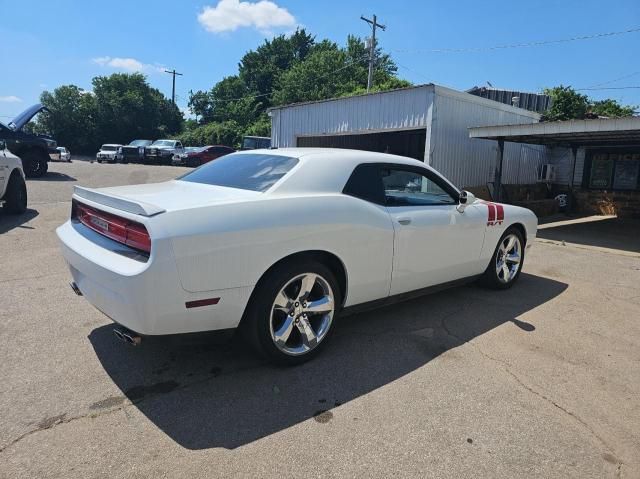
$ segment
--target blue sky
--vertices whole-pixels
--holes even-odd
[[[433,82],[462,90],[490,81],[494,86],[531,91],[564,83],[579,88],[607,82],[606,87],[640,86],[640,32],[597,39],[535,47],[461,53],[424,51],[442,48],[469,48],[558,39],[640,27],[640,4],[639,0],[581,1],[530,0],[526,2],[500,1],[493,2],[425,0],[421,1],[277,0],[259,3],[236,0],[179,0],[82,2],[67,0],[0,0],[1,24],[0,60],[3,72],[0,77],[0,120],[6,120],[37,101],[41,92],[65,84],[74,84],[89,90],[92,77],[119,71],[143,70],[152,85],[171,95],[171,76],[162,72],[163,67],[175,68],[185,74],[177,80],[178,104],[185,107],[189,90],[207,89],[220,79],[237,71],[237,62],[246,51],[257,47],[265,38],[303,26],[318,37],[343,43],[349,33],[367,36],[370,29],[358,18],[376,13],[388,29],[379,36],[381,48],[391,53],[400,66],[399,75],[415,83]],[[628,104],[640,105],[640,89],[588,91],[593,98],[611,97]]]

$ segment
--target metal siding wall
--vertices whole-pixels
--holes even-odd
[[[361,133],[370,131],[427,127],[427,113],[433,97],[433,86],[427,85],[420,87],[394,91],[385,93],[343,98],[338,100],[298,105],[272,110],[272,145],[276,147],[296,147],[296,136],[332,135],[344,133]]]
[[[564,185],[568,185],[572,167],[571,149],[563,147],[552,147],[550,151],[549,163],[554,164],[556,168],[556,181],[553,183]],[[585,156],[585,148],[580,148],[577,150],[574,183],[574,187],[578,187],[582,184]]]
[[[512,108],[492,101],[457,92],[448,94],[452,90],[437,88],[433,107],[429,156],[431,165],[460,187],[480,186],[493,181],[497,155],[497,141],[487,140],[469,139],[468,127],[476,126],[533,123],[538,120],[527,112],[519,113]],[[548,154],[545,147],[528,145],[524,149],[522,144],[504,143],[503,184],[530,183],[536,182],[538,165],[548,162]]]

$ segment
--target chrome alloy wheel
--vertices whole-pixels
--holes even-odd
[[[496,258],[496,273],[500,282],[506,284],[512,281],[517,275],[520,267],[522,248],[521,240],[514,234],[510,234],[501,240]]]
[[[335,311],[335,300],[333,291],[328,282],[321,276],[315,273],[304,273],[296,276],[285,284],[276,297],[272,307],[270,321],[270,331],[272,339],[279,350],[288,355],[302,355],[313,349],[324,339],[330,328]]]

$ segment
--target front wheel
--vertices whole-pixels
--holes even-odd
[[[278,364],[287,365],[301,364],[315,356],[327,342],[335,324],[335,319],[341,304],[341,293],[334,275],[325,265],[314,261],[286,264],[275,268],[259,283],[258,288],[249,306],[241,327],[243,333],[256,350]]]
[[[524,247],[525,243],[522,234],[519,229],[511,226],[502,236],[495,250],[490,263],[484,273],[481,282],[486,286],[495,289],[508,289],[516,282],[522,269],[524,258]]]
[[[14,172],[10,178],[5,195],[5,203],[4,208],[7,213],[16,215],[24,213],[26,211],[27,203],[27,193],[25,181],[19,173]]]

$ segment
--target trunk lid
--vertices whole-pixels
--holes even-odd
[[[259,197],[262,193],[253,191],[175,180],[168,182],[92,189],[80,187],[75,187],[74,193],[77,197],[87,199],[91,201],[142,216],[153,216],[168,211],[174,211],[224,203],[231,203],[250,200]]]

